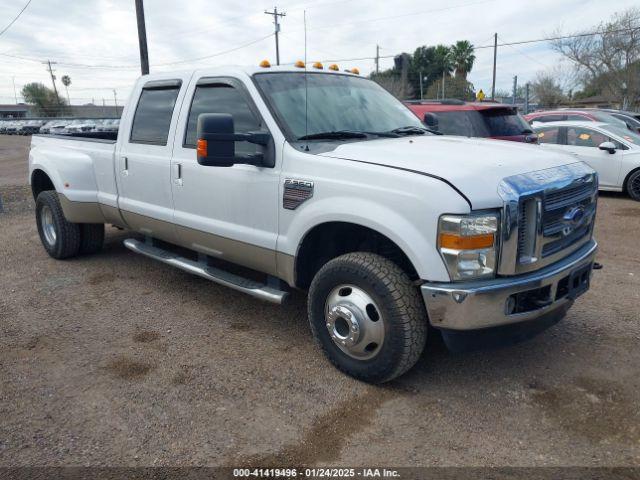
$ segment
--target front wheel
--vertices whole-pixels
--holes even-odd
[[[640,201],[640,170],[637,170],[629,176],[626,185],[626,190],[629,195],[633,200]]]
[[[418,290],[404,272],[390,260],[373,253],[357,252],[347,254],[332,260],[322,267],[313,280],[309,291],[308,310],[312,333],[316,341],[330,361],[340,370],[358,379],[373,383],[382,383],[393,379],[409,370],[418,360],[425,346],[427,330],[427,314]]]

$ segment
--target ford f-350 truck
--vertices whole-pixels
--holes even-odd
[[[308,315],[314,338],[331,362],[342,371],[367,382],[385,382],[411,369],[424,349],[427,331],[441,331],[448,346],[457,349],[499,337],[516,341],[560,320],[577,297],[588,289],[597,245],[592,237],[597,203],[597,176],[592,169],[568,156],[531,145],[434,135],[403,104],[373,82],[348,72],[264,66],[253,68],[228,67],[140,77],[123,112],[116,139],[34,135],[29,158],[30,183],[36,202],[37,227],[45,250],[57,260],[98,251],[103,245],[105,223],[138,233],[124,242],[128,249],[264,300],[282,303],[291,289],[308,290]]]

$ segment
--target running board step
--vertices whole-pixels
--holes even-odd
[[[194,261],[177,255],[171,252],[134,239],[127,239],[123,242],[125,247],[135,252],[146,256],[222,285],[247,294],[262,300],[278,304],[283,304],[289,292],[276,289],[265,284],[236,275],[214,267],[210,266],[203,262]]]

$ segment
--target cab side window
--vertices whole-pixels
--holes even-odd
[[[553,127],[549,128],[545,128],[537,130],[538,139],[539,143],[552,144],[560,144],[560,127]]]
[[[261,130],[261,125],[242,92],[230,85],[225,83],[198,85],[195,90],[189,114],[184,143],[185,148],[196,148],[197,122],[199,114],[210,113],[227,113],[233,115],[235,132],[240,133],[254,132]],[[259,146],[245,142],[236,142],[236,153],[243,155],[249,155],[258,153]]]
[[[130,140],[131,143],[139,143],[166,146],[172,117],[179,91],[179,86],[168,88],[144,88],[139,99],[132,125]]]
[[[579,127],[569,127],[567,130],[567,145],[582,147],[588,147],[597,148],[601,143],[614,141],[607,136],[597,131],[591,129]]]

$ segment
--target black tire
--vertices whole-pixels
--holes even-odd
[[[98,252],[103,248],[105,232],[104,224],[80,224],[80,236],[81,240],[79,252],[81,254],[93,254]]]
[[[628,194],[633,200],[640,201],[640,170],[637,170],[631,174],[628,178],[625,187]]]
[[[80,248],[80,228],[78,224],[68,222],[64,216],[56,191],[43,191],[38,196],[36,202],[36,222],[41,241],[45,249],[50,256],[57,259],[66,259],[77,255]],[[44,232],[42,219],[43,212],[51,212],[51,224],[55,233],[55,239],[48,239]]]
[[[404,271],[388,259],[373,253],[356,252],[341,256],[330,261],[321,268],[312,281],[308,296],[308,312],[312,333],[317,343],[331,362],[340,370],[360,380],[371,383],[381,383],[394,379],[409,370],[418,360],[424,349],[427,333],[427,314],[419,292]],[[380,311],[380,316],[384,323],[384,341],[375,356],[369,359],[358,359],[346,354],[334,341],[329,332],[326,316],[327,300],[331,292],[341,285],[354,285],[371,297]]]

